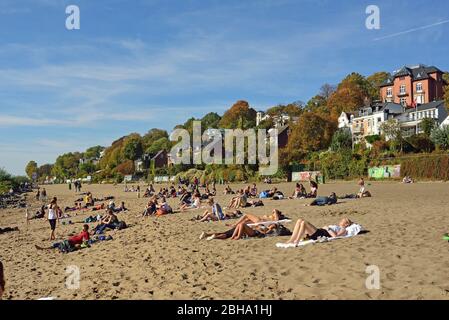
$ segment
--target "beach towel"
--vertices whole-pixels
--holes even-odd
[[[268,193],[264,191],[262,191],[259,196],[259,198],[268,198]]]
[[[353,237],[357,235],[362,231],[363,231],[363,227],[361,225],[357,224],[352,224],[350,227],[346,228],[347,232],[347,235],[342,237],[328,238],[324,237],[320,238],[317,240],[310,240],[302,241],[297,244],[291,244],[293,243],[288,244],[284,243],[278,243],[277,242],[276,247],[281,248],[293,248],[298,247],[305,246],[309,244],[319,243],[323,242],[327,242],[339,239],[349,238]]]

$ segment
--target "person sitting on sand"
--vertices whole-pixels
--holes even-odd
[[[83,230],[77,235],[71,237],[61,242],[55,243],[52,246],[48,247],[41,247],[37,245],[35,245],[36,249],[41,250],[49,250],[58,249],[61,251],[65,252],[69,252],[80,248],[82,244],[86,242],[90,239],[89,230],[89,225],[85,224],[83,226]]]
[[[151,216],[155,214],[157,209],[157,201],[154,197],[150,199],[143,213],[143,216]]]
[[[164,197],[161,198],[161,203],[158,207],[156,212],[156,216],[160,216],[168,214],[173,213],[173,211],[172,209],[166,201],[166,198]]]
[[[186,204],[181,205],[180,210],[181,211],[185,211],[193,209],[199,209],[201,205],[201,195],[198,193],[197,192],[194,196],[193,201],[191,204],[184,203]]]
[[[119,220],[117,216],[114,213],[112,209],[108,209],[107,214],[105,217],[100,220],[99,224],[95,227],[94,232],[98,234],[100,234],[104,232],[108,227],[110,229],[114,229],[118,228],[119,224]]]
[[[288,198],[291,199],[297,199],[304,198],[308,195],[307,194],[305,187],[300,183],[296,183],[295,189],[291,197]]]
[[[306,195],[306,198],[316,198],[317,196],[318,189],[318,185],[315,181],[311,180],[310,181],[310,188],[311,192]]]
[[[232,198],[228,207],[229,208],[235,208],[235,209],[247,207],[248,205],[247,195],[245,193],[243,189],[242,189],[237,192],[237,196],[236,196]]]
[[[5,283],[6,285],[4,274],[4,267],[2,262],[0,260],[0,300],[2,300],[2,297],[4,293],[5,289]]]
[[[407,176],[405,176],[402,181],[404,184],[409,184],[414,183],[414,181],[411,177]]]
[[[225,188],[223,193],[225,194],[223,195],[235,194],[235,193],[228,184]]]
[[[258,195],[258,191],[257,187],[255,183],[253,183],[252,187],[251,187],[249,196],[252,197],[257,197]]]
[[[215,221],[224,220],[226,217],[223,213],[221,206],[216,202],[215,202],[213,198],[209,198],[207,204],[211,207],[210,211],[206,210],[203,215],[199,221],[201,222],[208,221]]]
[[[327,197],[328,196],[322,197],[318,197],[309,204],[305,206],[320,206],[336,204],[337,202],[337,197],[335,193],[333,192]]]
[[[292,243],[297,245],[300,241],[307,240],[316,240],[321,237],[331,238],[340,237],[346,236],[348,233],[347,228],[354,224],[348,218],[344,218],[336,225],[326,226],[322,228],[318,228],[306,221],[302,219],[300,219],[297,221],[291,237],[286,243],[288,244]]]
[[[93,206],[94,206],[94,202],[92,194],[89,192],[88,192],[85,197],[85,205],[86,207]]]

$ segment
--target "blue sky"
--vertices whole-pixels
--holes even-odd
[[[447,55],[449,51],[449,22],[380,40],[376,39],[400,32],[449,20],[449,2],[445,0],[336,1],[332,0],[171,0],[0,0],[0,166],[15,174],[23,174],[26,163],[32,159],[41,164],[54,162],[57,155],[71,151],[82,151],[93,145],[108,145],[117,138],[132,132],[144,133],[155,126],[169,130],[193,115],[199,117],[211,111],[222,113],[237,100],[245,99],[257,110],[298,100],[306,101],[316,94],[323,83],[337,84],[346,74],[354,71],[366,75],[379,71],[392,71],[404,65],[423,63],[449,70]],[[65,27],[65,7],[71,4],[78,5],[81,12],[81,29],[69,31]],[[381,30],[369,30],[365,27],[366,7],[372,3],[380,7]]]

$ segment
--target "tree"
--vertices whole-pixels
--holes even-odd
[[[430,137],[432,131],[436,125],[435,120],[431,118],[425,118],[421,121],[420,125],[423,131],[425,136]]]
[[[326,100],[328,100],[331,95],[336,91],[336,86],[332,85],[325,83],[327,84],[322,85],[320,89],[319,96],[323,97]]]
[[[52,175],[58,178],[68,178],[77,176],[79,169],[80,158],[81,160],[83,156],[79,151],[74,153],[67,153],[62,155],[57,158],[55,163],[52,169]]]
[[[153,143],[146,151],[148,153],[153,155],[162,150],[169,151],[170,151],[172,145],[168,138],[164,137],[163,137]]]
[[[390,73],[386,72],[377,72],[370,76],[366,78],[366,79],[368,83],[368,92],[369,96],[372,101],[379,100],[380,100],[380,91],[379,89],[381,84],[382,84],[391,76]]]
[[[446,86],[444,88],[444,99],[446,107],[446,108],[449,112],[449,74],[447,71],[445,74],[444,72],[443,78],[446,82]]]
[[[431,135],[431,139],[433,143],[441,149],[444,150],[449,150],[449,127],[447,124],[446,126],[434,128],[432,131]]]
[[[202,132],[203,132],[208,129],[217,129],[221,118],[218,114],[214,112],[211,112],[207,114],[201,119]]]
[[[330,119],[324,117],[317,113],[309,112],[302,115],[297,123],[291,126],[291,132],[287,146],[287,153],[298,154],[322,150],[329,146],[333,135],[336,130],[336,123]],[[293,161],[298,159],[289,159]]]
[[[352,148],[352,136],[350,131],[346,129],[339,129],[334,133],[330,146],[331,150],[335,152],[339,152],[339,151]]]
[[[41,178],[45,178],[49,176],[51,176],[52,172],[53,165],[49,164],[44,164],[38,168],[38,176]]]
[[[33,174],[38,172],[38,166],[36,162],[34,161],[30,161],[27,165],[25,169],[25,171],[27,175],[30,179],[32,178]]]
[[[151,146],[156,140],[163,138],[168,138],[169,136],[166,130],[159,129],[155,128],[154,128],[150,130],[142,137],[142,142],[144,150],[145,150]]]
[[[125,159],[132,160],[132,161],[136,160],[140,157],[142,156],[143,152],[142,140],[139,134],[132,134],[126,138],[124,144],[123,151],[123,155]]]
[[[249,106],[248,102],[244,101],[237,101],[230,109],[225,112],[219,123],[219,127],[227,129],[238,129],[236,128],[245,129],[254,128],[256,124],[256,116],[257,112]]]
[[[104,151],[105,148],[101,146],[96,146],[89,148],[85,151],[84,156],[84,157],[86,160],[95,159],[99,159],[102,151]]]
[[[396,149],[397,146],[400,146],[401,151],[402,149],[403,139],[402,135],[402,131],[400,125],[398,121],[394,119],[391,119],[384,122],[380,125],[380,129],[383,134],[384,134],[386,139],[392,141],[391,146]]]

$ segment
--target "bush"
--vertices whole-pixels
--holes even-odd
[[[426,156],[417,157],[412,159],[406,159],[402,161],[401,166],[401,176],[410,176],[416,179],[425,179],[449,181],[449,155],[430,155]]]
[[[444,150],[449,150],[449,126],[442,126],[444,127],[439,127],[432,130],[431,137],[431,139],[436,146],[438,146],[439,149]]]

